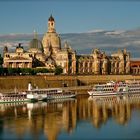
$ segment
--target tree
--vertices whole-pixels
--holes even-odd
[[[4,73],[4,68],[2,67],[0,67],[0,75],[3,75]]]
[[[63,70],[61,66],[57,66],[55,69],[55,75],[59,75],[59,74],[63,73]]]
[[[2,66],[3,62],[3,58],[0,53],[0,66]]]

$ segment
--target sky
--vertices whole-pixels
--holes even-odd
[[[89,31],[102,29],[103,30],[128,30],[140,28],[140,0],[0,0],[0,34],[23,33],[33,33],[34,30],[43,35],[47,30],[47,22],[50,15],[52,14],[55,19],[56,23],[56,29],[58,33],[78,33],[89,32]]]

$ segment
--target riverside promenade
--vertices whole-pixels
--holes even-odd
[[[86,92],[88,90],[92,89],[92,87],[96,84],[100,84],[105,83],[112,80],[115,81],[134,80],[140,80],[140,75],[56,75],[53,76],[49,75],[43,75],[41,76],[0,76],[0,92],[14,91],[15,88],[19,91],[27,90],[28,83],[31,82],[34,87],[43,88],[53,88],[55,87],[66,88],[66,89],[78,91],[79,94],[82,90],[82,92]]]
[[[75,91],[77,95],[88,95],[87,91],[92,89],[93,86],[89,85],[85,86],[80,86],[66,87],[62,87],[62,89],[67,90]]]

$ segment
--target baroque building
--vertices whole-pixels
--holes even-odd
[[[82,55],[77,56],[77,73],[82,74],[129,74],[130,72],[130,53],[125,50],[127,49],[121,50],[117,50],[119,51],[115,53],[110,56],[108,56],[104,53],[106,52],[102,52],[98,49],[94,49],[90,55],[82,56]]]
[[[41,41],[38,39],[36,34],[35,34],[33,39],[29,44],[29,48],[26,52],[23,48],[20,43],[19,45],[13,53],[9,52],[7,47],[4,47],[3,56],[4,58],[3,63],[3,67],[22,68],[42,68],[55,69],[57,65],[58,66],[61,66],[63,69],[63,73],[65,74],[70,73],[75,74],[76,72],[76,54],[74,50],[69,46],[67,42],[65,42],[63,49],[61,46],[61,40],[60,36],[56,33],[55,25],[55,21],[53,17],[52,18],[52,14],[48,20],[48,30],[43,37],[42,41]]]
[[[112,56],[108,56],[104,53],[106,52],[102,52],[98,49],[94,49],[89,55],[77,55],[75,50],[72,49],[70,45],[66,42],[62,48],[61,43],[61,39],[55,28],[55,21],[52,15],[51,15],[48,20],[48,29],[46,33],[44,35],[42,41],[39,40],[36,33],[35,32],[34,37],[29,44],[29,48],[26,52],[21,45],[17,46],[15,52],[9,52],[7,47],[4,47],[3,56],[4,58],[3,63],[3,67],[22,68],[43,68],[54,69],[58,66],[61,66],[63,70],[63,74],[129,74],[130,72],[130,53],[126,51],[126,49],[122,50],[118,50],[118,52],[111,55]]]

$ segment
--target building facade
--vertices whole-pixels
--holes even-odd
[[[131,68],[131,74],[136,75],[140,75],[140,60],[131,60],[130,66]]]
[[[94,49],[90,55],[84,56],[78,56],[77,63],[77,72],[80,74],[129,74],[130,72],[130,53],[125,50],[127,49],[122,50],[118,50],[118,52],[111,55],[112,56],[108,56],[104,53],[106,52],[102,52],[98,49]]]
[[[51,14],[48,20],[48,30],[44,35],[42,41],[38,39],[36,34],[35,34],[33,39],[29,44],[29,48],[26,52],[21,45],[20,43],[18,47],[17,47],[14,53],[9,52],[7,47],[4,48],[3,55],[4,58],[3,63],[3,67],[22,68],[36,68],[40,67],[43,68],[54,69],[58,66],[61,66],[63,70],[63,74],[129,74],[130,72],[130,53],[126,51],[126,49],[122,50],[118,50],[118,52],[111,55],[112,56],[108,56],[104,53],[106,52],[102,52],[98,49],[94,49],[89,55],[77,55],[75,49],[74,51],[66,41],[63,47],[61,45],[61,39],[59,35],[57,33],[55,27],[55,21]]]
[[[4,47],[3,56],[4,58],[3,63],[3,67],[22,68],[40,68],[55,69],[57,65],[58,66],[61,66],[64,74],[70,73],[75,74],[76,72],[76,54],[74,50],[69,46],[67,42],[65,42],[63,49],[61,46],[61,40],[60,36],[56,33],[55,25],[55,21],[53,17],[52,18],[52,14],[48,20],[48,30],[43,37],[42,41],[41,41],[38,39],[36,34],[35,34],[33,39],[29,44],[29,48],[26,52],[21,45],[20,43],[18,47],[17,46],[15,52],[9,52],[7,47]]]

